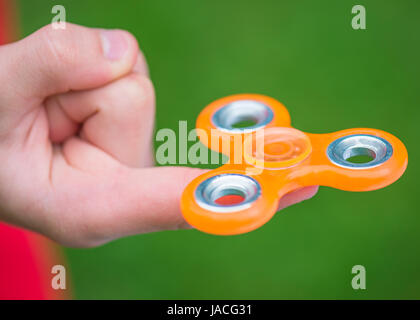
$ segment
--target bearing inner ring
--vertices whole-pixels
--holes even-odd
[[[209,178],[200,183],[195,192],[195,199],[198,205],[203,208],[210,211],[224,213],[233,212],[243,210],[248,208],[258,199],[261,194],[261,188],[258,182],[254,179],[248,176],[240,174],[221,174]],[[216,200],[227,195],[237,195],[242,197],[243,201],[234,204],[224,205],[216,203]]]
[[[327,156],[331,162],[341,167],[355,169],[364,169],[376,167],[388,160],[393,155],[393,149],[391,144],[386,140],[380,137],[366,134],[356,134],[339,138],[332,142],[327,149]],[[364,163],[356,163],[348,161],[348,159],[355,156],[368,156],[372,158],[372,160]]]
[[[219,130],[231,133],[245,133],[252,132],[265,126],[273,120],[274,114],[270,107],[260,102],[252,100],[239,100],[230,103],[224,106],[215,112],[212,117],[212,122]],[[240,128],[235,128],[234,125],[243,121],[250,121],[256,124]]]

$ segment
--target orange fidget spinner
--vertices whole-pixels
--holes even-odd
[[[217,169],[209,171],[193,180],[184,190],[181,200],[181,210],[188,223],[201,231],[213,234],[230,235],[248,232],[261,226],[271,219],[278,209],[279,201],[285,194],[306,186],[321,185],[349,191],[368,191],[382,188],[396,181],[406,169],[408,158],[407,151],[403,143],[397,138],[389,133],[377,129],[359,128],[349,129],[326,134],[317,134],[305,133],[291,127],[290,116],[284,105],[270,97],[254,94],[240,94],[219,99],[207,106],[200,114],[196,122],[197,132],[201,142],[211,149],[229,156],[229,161]],[[243,122],[245,126],[234,125]]]

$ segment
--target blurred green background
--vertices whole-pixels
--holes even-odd
[[[200,110],[211,101],[229,94],[253,92],[269,95],[281,101],[289,108],[294,126],[305,131],[323,133],[351,127],[371,127],[386,130],[398,136],[407,146],[410,158],[408,169],[401,179],[385,189],[366,193],[352,193],[322,187],[316,198],[286,209],[263,227],[248,234],[229,237],[212,236],[196,231],[173,231],[141,235],[119,240],[95,249],[65,249],[74,285],[76,299],[110,298],[171,299],[236,298],[240,299],[317,298],[420,298],[420,218],[418,206],[420,91],[419,1],[381,0],[346,1],[292,1],[150,0],[146,1],[80,0],[42,1],[20,0],[21,33],[26,36],[52,20],[51,7],[56,4],[65,5],[68,21],[92,27],[121,28],[131,31],[136,37],[148,60],[157,96],[157,129],[165,127],[177,129],[179,120],[187,120],[191,129]],[[367,272],[367,291],[354,291],[351,286],[351,267],[357,264],[365,265]],[[367,30],[356,31],[351,28],[351,7],[356,4],[364,4],[367,14]]]

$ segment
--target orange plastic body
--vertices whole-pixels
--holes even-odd
[[[265,224],[276,213],[281,197],[290,192],[306,186],[319,185],[326,186],[348,191],[368,191],[382,188],[394,182],[402,175],[406,168],[408,159],[407,150],[401,141],[389,133],[377,129],[359,128],[349,129],[326,134],[318,134],[304,133],[295,129],[283,129],[291,127],[290,116],[284,105],[272,98],[260,95],[250,94],[242,94],[222,98],[208,105],[200,114],[196,122],[197,133],[200,139],[208,148],[212,148],[211,139],[219,139],[218,147],[212,149],[234,158],[233,145],[234,138],[240,135],[243,142],[242,160],[237,163],[229,162],[214,170],[209,171],[193,180],[185,189],[181,201],[181,210],[186,220],[194,227],[206,233],[222,235],[230,235],[243,233],[251,231]],[[259,101],[273,110],[273,120],[264,127],[265,132],[270,132],[269,128],[281,128],[272,130],[280,140],[280,145],[269,147],[265,139],[265,146],[273,149],[265,152],[265,157],[272,152],[275,157],[277,147],[281,152],[278,161],[265,160],[254,157],[253,150],[254,143],[248,141],[258,141],[258,133],[261,129],[248,133],[231,133],[218,130],[212,121],[213,114],[222,107],[239,100],[250,100]],[[214,212],[199,205],[194,196],[197,188],[203,181],[211,177],[226,173],[234,173],[250,176],[259,183],[261,190],[260,196],[250,207],[243,210],[232,212]],[[393,149],[392,156],[385,162],[375,167],[360,169],[341,167],[330,161],[326,152],[329,145],[338,138],[354,134],[365,134],[383,138],[391,144]],[[230,151],[226,152],[222,149],[223,141],[231,145]],[[293,143],[289,144],[287,140],[289,133]],[[264,139],[271,135],[264,134]],[[246,152],[247,147],[252,152]]]

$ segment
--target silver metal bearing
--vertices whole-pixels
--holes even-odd
[[[254,179],[248,176],[240,174],[221,174],[209,178],[203,181],[197,188],[195,192],[195,199],[198,205],[207,210],[214,212],[226,213],[243,210],[248,208],[258,199],[261,194],[261,188],[259,183]],[[237,195],[242,197],[244,199],[240,203],[225,205],[218,204],[216,200],[228,195]]]
[[[214,113],[211,120],[215,127],[222,131],[233,133],[244,133],[251,132],[264,127],[273,120],[274,115],[272,109],[266,105],[260,102],[252,100],[238,100],[225,105]],[[256,124],[240,128],[234,126],[236,124],[244,121],[248,121]]]
[[[393,149],[391,144],[386,140],[380,137],[366,134],[354,134],[337,139],[330,144],[327,149],[327,156],[331,162],[341,167],[355,169],[365,169],[378,166],[388,160],[393,155]],[[355,156],[367,156],[373,160],[363,163],[356,163],[347,160]]]

